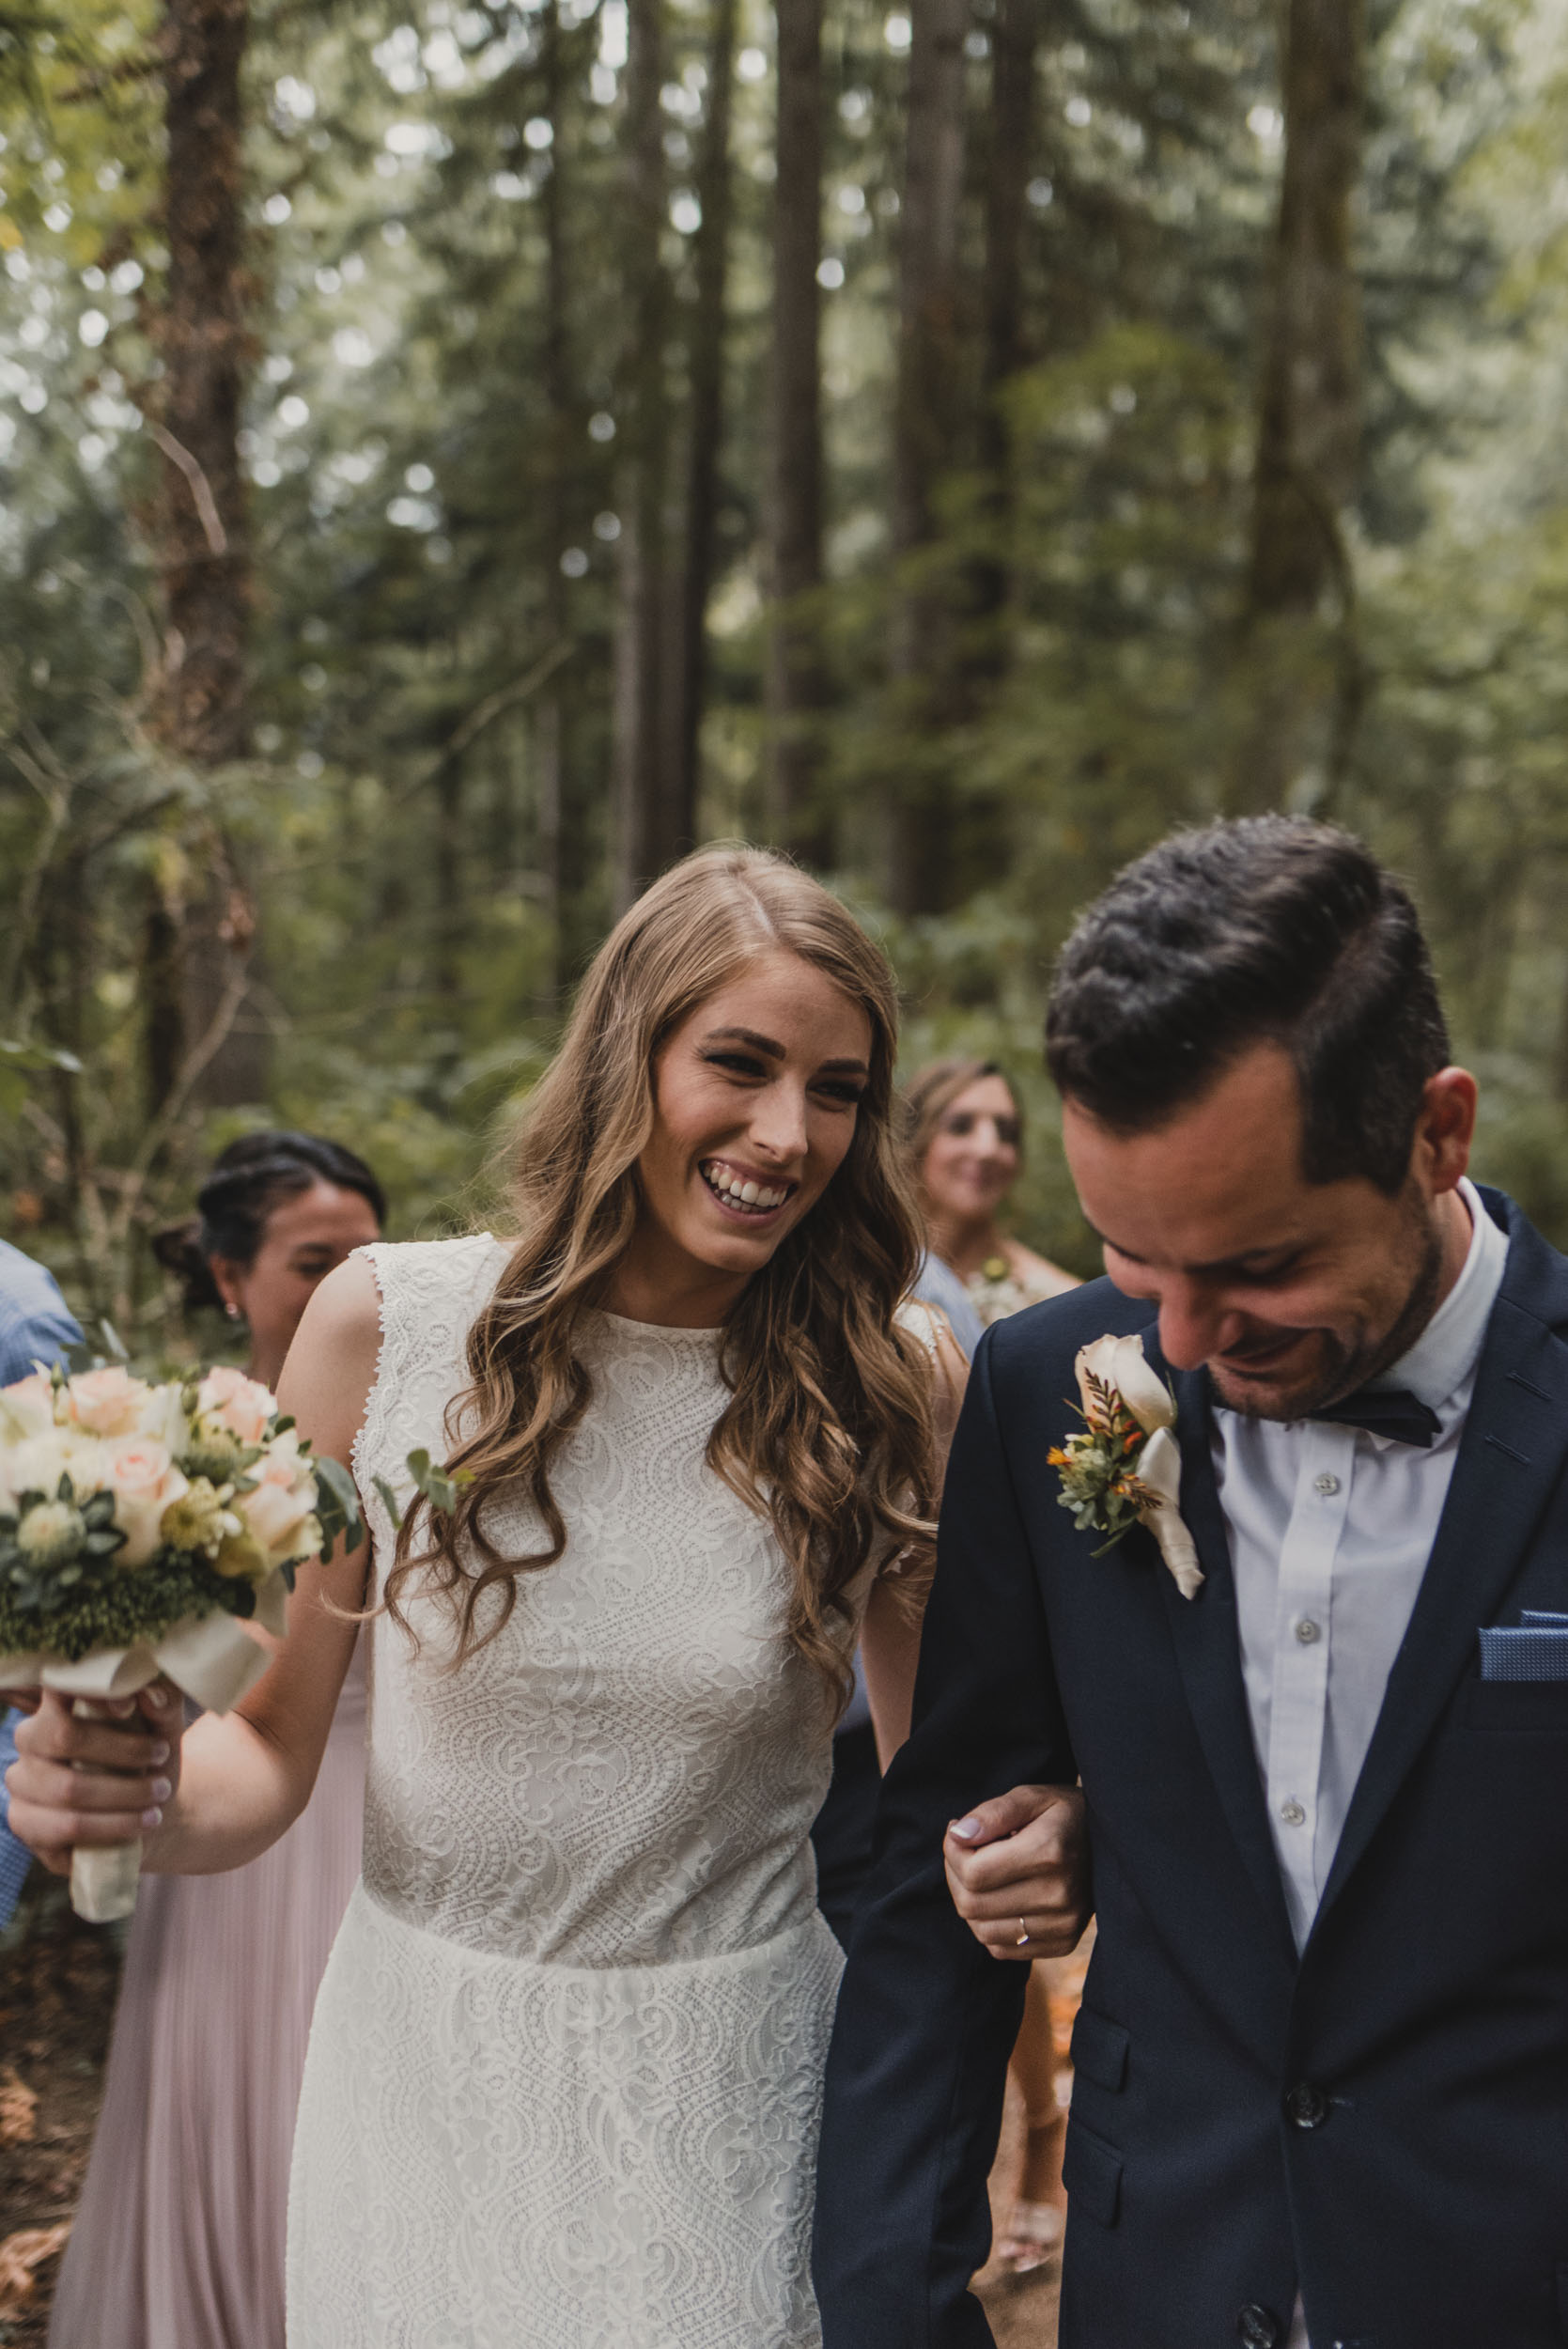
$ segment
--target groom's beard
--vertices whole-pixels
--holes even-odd
[[[1392,1320],[1380,1335],[1349,1345],[1331,1330],[1317,1331],[1317,1357],[1309,1374],[1296,1373],[1291,1385],[1272,1388],[1264,1380],[1229,1379],[1225,1367],[1210,1366],[1211,1378],[1221,1404],[1241,1414],[1287,1423],[1307,1418],[1371,1383],[1408,1351],[1432,1318],[1440,1293],[1443,1252],[1440,1237],[1422,1214],[1410,1224],[1420,1251],[1405,1296]],[[1231,1359],[1244,1368],[1245,1356]]]

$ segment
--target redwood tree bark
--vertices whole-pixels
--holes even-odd
[[[820,295],[816,273],[821,256],[822,111],[822,0],[777,0],[778,71],[775,181],[772,229],[774,276],[767,483],[769,609],[767,667],[769,820],[776,838],[813,863],[830,863],[833,840],[821,788],[821,720],[827,698],[825,665],[815,599],[823,583],[823,473],[820,367]]]
[[[542,19],[540,69],[546,115],[553,133],[542,198],[546,254],[543,352],[549,442],[541,483],[545,503],[545,606],[550,641],[563,642],[568,630],[568,583],[559,565],[570,529],[567,494],[578,414],[573,384],[568,323],[568,265],[566,238],[566,73],[561,0],[551,0]],[[537,1010],[552,1013],[569,976],[565,914],[567,866],[571,862],[566,846],[568,684],[558,670],[542,690],[534,728],[536,856],[551,934],[550,950],[538,990]]]
[[[629,46],[624,132],[626,208],[621,236],[629,338],[620,376],[624,460],[613,723],[616,832],[614,869],[616,905],[624,908],[674,853],[674,833],[663,790],[663,650],[666,565],[664,537],[668,463],[668,405],[664,377],[669,296],[660,250],[665,216],[665,175],[660,95],[662,79],[662,0],[629,0]]]
[[[707,674],[706,614],[715,562],[721,457],[723,437],[725,331],[732,200],[730,141],[737,0],[716,0],[707,64],[706,105],[694,184],[703,217],[694,240],[695,297],[689,334],[689,404],[682,565],[679,595],[675,604],[676,646],[671,670],[667,814],[677,853],[696,843],[700,777],[699,743]]]
[[[907,154],[901,220],[899,335],[893,485],[893,535],[895,556],[907,565],[933,537],[933,496],[937,483],[955,461],[962,397],[958,230],[964,170],[964,40],[969,20],[969,0],[910,0],[912,34],[908,101]],[[951,870],[949,798],[939,772],[922,772],[922,752],[940,735],[955,674],[951,589],[907,574],[894,617],[892,667],[902,699],[909,745],[890,805],[888,877],[893,902],[907,912],[935,909],[945,901]]]
[[[981,463],[995,527],[996,548],[977,586],[982,610],[996,610],[1005,599],[1007,571],[1004,544],[1011,506],[1011,451],[1001,394],[1023,362],[1023,250],[1036,119],[1033,87],[1041,0],[998,0],[992,25],[992,97],[989,154],[986,188],[986,236],[982,399],[979,423]]]
[[[156,529],[163,594],[164,645],[157,728],[177,758],[210,770],[244,756],[249,747],[245,677],[251,576],[238,439],[247,344],[242,242],[241,66],[248,35],[247,0],[167,0],[163,24],[167,150],[164,201],[169,266],[158,337],[163,370],[148,428],[162,454]],[[155,991],[147,1061],[155,1108],[161,1106],[193,1051],[214,1045],[192,1092],[211,1103],[257,1098],[265,1081],[265,1030],[236,997],[253,950],[254,912],[218,808],[181,844],[188,880],[182,905],[155,909],[152,928],[171,917],[178,931],[179,985]],[[233,1022],[220,1040],[221,1014],[233,1003]]]
[[[1282,75],[1285,150],[1261,387],[1252,531],[1242,656],[1250,673],[1253,710],[1233,794],[1237,806],[1275,805],[1307,767],[1318,765],[1329,788],[1333,762],[1349,754],[1343,736],[1360,690],[1354,637],[1354,597],[1341,521],[1357,487],[1360,416],[1359,297],[1353,254],[1353,207],[1360,165],[1366,43],[1364,0],[1288,0]],[[1325,635],[1325,606],[1338,614],[1338,629]]]

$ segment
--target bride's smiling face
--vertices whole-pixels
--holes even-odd
[[[866,1012],[815,966],[782,949],[760,954],[687,1017],[664,1041],[654,1065],[655,1125],[637,1163],[642,1197],[638,1231],[614,1283],[623,1302],[642,1296],[644,1317],[656,1318],[686,1296],[719,1320],[737,1293],[818,1201],[850,1147],[870,1070],[871,1024]]]

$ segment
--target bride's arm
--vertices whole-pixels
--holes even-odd
[[[922,1611],[899,1587],[897,1572],[880,1575],[873,1584],[862,1627],[861,1651],[879,1763],[883,1770],[909,1734],[914,1684],[920,1647]],[[939,1326],[935,1353],[934,1428],[938,1458],[936,1486],[939,1490],[968,1378],[968,1362],[943,1321]]]
[[[281,1836],[303,1808],[313,1788],[359,1626],[329,1610],[363,1606],[368,1546],[300,1570],[288,1612],[288,1635],[268,1672],[237,1709],[225,1717],[205,1716],[182,1738],[180,1703],[164,1683],[91,1719],[75,1719],[67,1701],[50,1692],[18,1733],[19,1758],[8,1776],[11,1829],[57,1875],[69,1872],[71,1846],[144,1840],[144,1866],[154,1871],[197,1875],[231,1868],[255,1858]],[[375,1376],[380,1339],[375,1278],[364,1259],[349,1259],[320,1284],[307,1308],[279,1382],[279,1400],[319,1455],[349,1461]]]

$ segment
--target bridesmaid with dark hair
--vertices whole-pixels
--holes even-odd
[[[311,1801],[294,1827],[259,1859],[227,1875],[143,1876],[130,1937],[98,2135],[54,2303],[50,2349],[285,2349],[284,2275],[287,2193],[295,2113],[316,1991],[361,1863],[365,1683],[357,1656],[344,1688]],[[248,1374],[273,1387],[307,1300],[325,1275],[381,1231],[386,1203],[374,1174],[354,1153],[316,1136],[269,1129],[241,1137],[220,1155],[199,1193],[197,1217],[157,1237],[158,1260],[181,1277],[188,1310],[219,1307],[248,1330]]]

